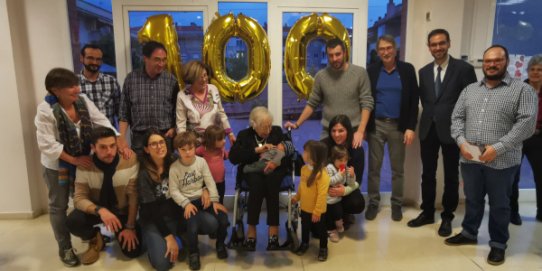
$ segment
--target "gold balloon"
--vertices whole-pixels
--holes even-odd
[[[346,61],[349,61],[350,44],[349,33],[339,20],[334,17],[324,13],[320,16],[314,13],[313,14],[300,18],[292,27],[289,32],[286,40],[284,58],[284,68],[288,84],[297,95],[299,99],[308,99],[315,79],[306,71],[306,52],[308,44],[314,39],[318,37],[328,40],[338,38],[344,42],[346,49]]]
[[[167,69],[177,78],[180,89],[184,89],[184,83],[182,79],[181,65],[180,50],[178,44],[178,38],[176,29],[172,16],[165,14],[161,14],[148,17],[144,25],[138,32],[138,42],[143,43],[150,41],[156,41],[161,43],[165,46],[167,53]]]
[[[216,12],[216,17],[209,26],[204,36],[203,53],[203,61],[212,68],[213,75],[211,79],[211,83],[217,86],[224,101],[230,101],[244,102],[256,97],[261,94],[268,82],[270,70],[270,48],[266,33],[265,31],[257,21],[242,14],[236,17],[231,13],[221,16]],[[226,72],[224,57],[226,44],[231,37],[238,37],[245,41],[249,50],[248,59],[248,71],[246,76],[239,81],[235,81],[228,76]]]

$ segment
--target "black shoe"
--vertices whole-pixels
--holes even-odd
[[[492,247],[489,254],[488,253],[487,261],[489,264],[494,265],[500,265],[504,263],[505,259],[505,250],[503,249]]]
[[[438,234],[442,237],[446,237],[452,234],[452,228],[451,219],[442,219],[442,220],[441,224],[438,230]]]
[[[391,210],[391,217],[393,221],[401,221],[403,217],[402,212],[402,207],[398,205],[392,205]]]
[[[216,248],[216,252],[218,260],[219,259],[226,259],[228,257],[228,253],[226,247],[224,243],[217,243]]]
[[[269,251],[280,250],[280,246],[278,236],[274,235],[270,235],[268,239],[267,250]]]
[[[326,248],[320,248],[319,251],[318,256],[318,260],[321,261],[326,261],[328,256],[328,249]]]
[[[378,211],[378,206],[374,205],[369,205],[369,206],[365,212],[365,216],[366,220],[374,220],[376,218]]]
[[[435,222],[434,219],[434,214],[433,216],[429,216],[425,214],[423,212],[414,219],[411,220],[406,224],[410,227],[414,228],[424,226],[422,225],[432,224]]]
[[[521,217],[519,213],[511,213],[510,218],[510,223],[518,226],[522,225],[522,221]]]
[[[308,250],[309,246],[307,243],[301,243],[299,247],[295,250],[295,254],[296,254],[300,256],[304,255],[307,250]]]
[[[190,270],[198,270],[201,268],[200,259],[199,253],[192,253],[194,254],[190,254],[189,259],[189,266]]]
[[[60,258],[61,260],[64,264],[65,265],[69,267],[74,267],[79,265],[80,263],[79,259],[76,255],[72,247],[68,249],[62,250],[59,253]]]
[[[452,237],[445,239],[445,244],[452,246],[469,245],[477,244],[477,239],[471,239],[459,233],[459,234],[456,235]]]
[[[256,239],[254,238],[247,238],[243,243],[243,247],[245,251],[255,251],[256,247]]]

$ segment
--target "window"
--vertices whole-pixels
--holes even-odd
[[[367,49],[367,64],[376,62],[378,58],[376,51],[376,42],[379,37],[385,34],[391,35],[395,37],[399,57],[404,59],[404,50],[401,45],[404,40],[404,35],[406,26],[401,24],[402,20],[403,8],[402,0],[391,0],[387,1],[377,0],[369,0],[368,15],[368,26]]]

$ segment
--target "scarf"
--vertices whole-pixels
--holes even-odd
[[[111,210],[116,207],[117,200],[113,185],[113,176],[116,172],[116,168],[119,162],[119,155],[117,154],[112,162],[108,164],[101,161],[95,154],[92,156],[95,166],[103,172],[103,181],[100,193],[99,205]]]

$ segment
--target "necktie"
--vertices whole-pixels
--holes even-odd
[[[441,66],[438,66],[437,69],[437,74],[435,82],[435,94],[437,98],[438,98],[441,92],[442,88],[441,74],[442,69]]]

